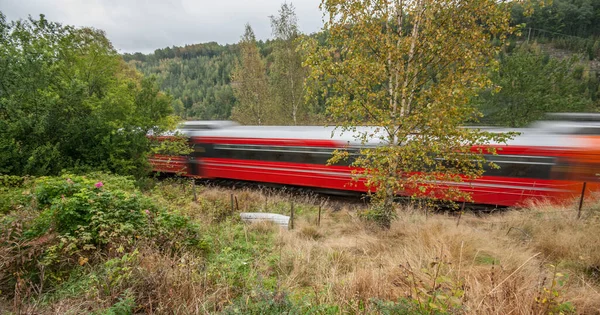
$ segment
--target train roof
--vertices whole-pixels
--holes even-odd
[[[179,126],[178,131],[188,136],[217,137],[246,138],[256,138],[329,140],[338,141],[342,144],[355,146],[372,145],[377,145],[383,142],[382,138],[383,132],[378,127],[357,127],[350,131],[343,131],[342,129],[330,126],[243,126],[231,121],[188,121]],[[557,147],[580,147],[585,145],[582,141],[572,135],[600,135],[600,114],[564,113],[558,114],[548,114],[545,120],[536,122],[528,128],[466,127],[464,128],[476,128],[486,131],[498,133],[516,132],[520,135],[508,141],[506,145]],[[368,133],[372,136],[368,143],[364,144],[355,136],[362,133]],[[503,143],[490,143],[494,145],[503,145]]]
[[[216,137],[249,138],[266,138],[289,139],[333,140],[344,144],[357,145],[361,143],[353,136],[357,133],[349,131],[344,132],[340,129],[330,126],[325,127],[321,126],[242,126],[241,125],[224,127],[219,129],[203,130],[189,130],[181,129],[180,131],[189,136]],[[369,132],[375,135],[383,134],[374,127],[357,127],[356,132]],[[379,143],[379,139],[372,139],[369,144],[375,145]]]
[[[353,131],[344,131],[331,126],[327,127],[317,126],[251,126],[227,125],[219,128],[191,129],[179,129],[179,131],[187,136],[198,137],[214,137],[268,139],[295,139],[328,140],[339,141],[341,145],[362,146],[367,145],[378,145],[384,141],[379,138],[383,135],[383,132],[375,127],[358,127]],[[565,135],[549,133],[543,130],[527,128],[519,129],[489,128],[478,128],[483,130],[497,133],[512,132],[516,132],[520,134],[513,139],[508,141],[507,145],[551,146],[566,146],[574,143],[568,139]],[[368,143],[364,144],[354,136],[365,132],[373,135]],[[501,145],[504,143],[490,143],[494,145]]]

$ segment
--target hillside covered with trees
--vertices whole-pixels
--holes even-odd
[[[252,26],[247,24],[239,43],[230,45],[220,45],[216,43],[193,44],[182,47],[168,47],[147,55],[139,53],[123,55],[124,60],[146,75],[155,75],[162,90],[172,95],[174,111],[184,119],[235,119],[246,124],[313,124],[322,121],[324,111],[323,104],[308,104],[304,99],[304,91],[303,82],[306,76],[306,68],[302,66],[303,58],[299,50],[300,38],[304,35],[299,32],[297,18],[292,4],[283,4],[278,12],[270,17],[274,38],[266,41],[256,41]]]
[[[545,5],[537,4],[532,7],[514,6],[512,12],[512,24],[522,26],[520,34],[516,34],[500,56],[500,72],[491,78],[497,88],[480,92],[481,96],[474,101],[485,115],[481,123],[495,125],[522,126],[542,116],[544,112],[595,111],[600,107],[600,86],[598,78],[600,61],[600,0],[574,1],[557,0]],[[173,107],[176,113],[185,119],[237,119],[244,123],[259,124],[258,119],[244,120],[248,116],[236,114],[235,107],[244,106],[245,101],[240,101],[241,94],[236,94],[235,87],[244,87],[238,72],[238,82],[234,79],[234,69],[243,63],[242,50],[256,49],[256,53],[250,56],[260,61],[261,67],[249,70],[244,75],[255,74],[258,81],[263,81],[263,87],[258,89],[262,105],[271,117],[262,120],[260,124],[294,124],[291,106],[297,106],[303,116],[296,119],[296,124],[312,124],[323,120],[327,117],[323,100],[308,102],[304,99],[305,90],[295,86],[295,90],[290,90],[283,75],[295,73],[300,81],[307,71],[289,71],[287,67],[295,64],[296,70],[301,70],[302,52],[294,40],[307,35],[298,33],[293,5],[282,9],[272,20],[274,38],[265,42],[253,40],[252,28],[248,26],[239,44],[221,45],[217,43],[192,44],[184,47],[167,47],[146,55],[140,53],[123,55],[125,60],[146,75],[156,75],[162,90],[173,96]],[[326,36],[322,33],[310,35],[319,37],[321,42]]]

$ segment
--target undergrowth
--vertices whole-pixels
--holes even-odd
[[[384,231],[370,221],[368,209],[331,202],[312,195],[301,196],[274,190],[227,189],[193,185],[190,179],[170,179],[152,183],[145,192],[130,178],[98,173],[81,176],[66,174],[60,177],[30,178],[4,177],[0,178],[0,313],[77,314],[128,314],[135,313],[180,314],[220,313],[231,314],[342,314],[351,313],[410,314],[559,314],[600,312],[600,258],[599,207],[594,203],[586,204],[582,219],[578,220],[572,207],[536,205],[527,210],[513,210],[483,217],[465,212],[460,219],[451,214],[432,214],[407,206],[398,208],[396,220]],[[273,212],[290,216],[292,205],[295,213],[294,229],[289,231],[267,222],[246,225],[240,220],[239,212]]]

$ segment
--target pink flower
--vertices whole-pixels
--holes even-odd
[[[150,216],[148,215],[150,215],[150,211],[146,209],[145,211],[146,215]]]
[[[101,181],[99,182],[98,182],[94,185],[96,188],[100,188],[104,186],[104,185]]]
[[[74,183],[71,178],[67,178],[67,180],[66,180],[68,184],[73,184]]]

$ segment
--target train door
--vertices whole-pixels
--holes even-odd
[[[189,155],[188,162],[189,175],[195,177],[203,177],[203,172],[202,163],[203,153],[205,153],[205,149],[202,143],[193,143],[192,138],[190,138],[189,143],[191,151]]]
[[[210,143],[205,143],[194,141],[190,137],[190,147],[192,151],[189,155],[188,163],[189,171],[189,176],[200,177],[207,177],[205,166],[205,159],[207,158],[214,157],[214,145]]]

